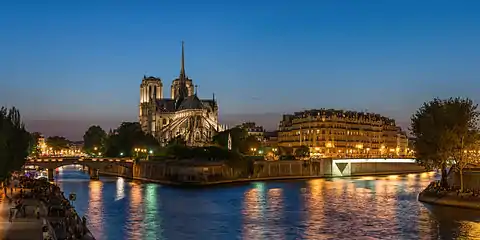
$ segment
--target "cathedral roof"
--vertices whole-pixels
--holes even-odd
[[[206,109],[210,111],[214,111],[216,108],[216,101],[212,99],[200,99],[196,96],[194,95],[188,97],[182,101],[178,109],[175,108],[175,101],[177,100],[171,99],[157,99],[156,102],[156,108],[158,112],[175,112],[179,110],[190,109]],[[201,108],[197,108],[201,106],[203,107]]]
[[[194,95],[186,97],[181,103],[178,109],[178,110],[195,109],[204,109],[205,107],[202,102],[197,96],[195,93]]]

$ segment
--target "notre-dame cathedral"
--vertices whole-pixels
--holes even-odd
[[[140,87],[139,121],[142,127],[143,131],[151,134],[155,137],[164,145],[173,138],[177,137],[181,137],[191,146],[202,146],[210,141],[216,132],[223,131],[223,127],[218,122],[218,105],[214,95],[211,99],[199,99],[197,95],[196,86],[193,85],[192,79],[188,78],[185,72],[184,44],[182,43],[181,68],[179,77],[173,80],[170,90],[170,98],[164,97],[162,79],[155,77],[143,77]]]

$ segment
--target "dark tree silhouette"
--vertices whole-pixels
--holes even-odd
[[[160,147],[159,143],[153,136],[149,134],[145,134],[142,130],[140,124],[137,122],[124,122],[108,136],[106,143],[106,156],[111,157],[127,156],[131,157],[136,155],[134,149],[137,148],[143,148],[148,150],[148,151],[152,150],[154,153],[158,151]]]
[[[48,146],[48,147],[52,148],[53,151],[58,151],[66,149],[69,147],[70,141],[64,137],[60,136],[51,136],[46,139],[46,143]]]
[[[104,153],[105,151],[105,146],[107,138],[107,134],[106,133],[101,127],[97,125],[94,125],[88,128],[83,137],[84,143],[83,150],[87,153],[91,154],[92,153]]]
[[[0,179],[3,180],[7,177],[11,171],[20,170],[24,164],[31,148],[34,143],[31,134],[27,132],[21,120],[19,111],[15,108],[8,109],[3,106],[0,110]]]
[[[414,144],[415,155],[418,163],[429,169],[439,168],[442,172],[441,185],[445,187],[448,185],[447,180],[447,169],[450,160],[463,161],[461,157],[466,149],[474,144],[476,140],[478,112],[477,111],[477,105],[473,104],[473,100],[460,98],[451,98],[444,100],[436,98],[431,101],[424,103],[411,118],[411,131],[416,140]]]

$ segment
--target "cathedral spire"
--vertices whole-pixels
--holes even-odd
[[[182,50],[181,65],[181,69],[179,79],[178,94],[176,98],[181,99],[187,98],[189,94],[187,86],[187,77],[185,73],[184,60],[184,43],[182,40]]]
[[[181,70],[180,75],[184,77],[186,77],[185,71],[184,56],[184,41],[182,41],[182,49],[181,64]]]

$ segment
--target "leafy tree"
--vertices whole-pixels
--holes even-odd
[[[458,162],[467,161],[460,157],[464,151],[465,147],[470,145],[474,139],[470,133],[476,132],[476,124],[478,116],[477,107],[470,99],[456,98],[451,98],[444,100],[436,98],[431,101],[426,103],[411,117],[411,131],[415,138],[414,149],[416,153],[417,162],[428,169],[439,168],[442,173],[441,184],[444,188],[448,186],[447,179],[447,168],[451,159],[456,159]]]
[[[304,157],[308,156],[310,151],[308,147],[304,145],[300,146],[299,148],[295,149],[295,156],[298,157]]]
[[[87,131],[85,133],[83,137],[84,142],[84,146],[83,148],[86,153],[97,153],[99,152],[104,153],[105,151],[105,145],[107,137],[106,133],[101,127],[97,125],[92,125],[94,126],[89,127]],[[97,150],[94,149],[96,148]]]
[[[136,155],[134,151],[135,148],[142,148],[156,152],[159,150],[160,146],[159,142],[151,135],[143,132],[139,123],[137,122],[124,122],[109,135],[106,145],[106,156],[111,157],[117,157],[123,154],[122,156],[128,156],[130,157]]]
[[[225,131],[220,132],[213,137],[213,142],[218,145],[227,148],[228,146],[228,138],[230,134],[232,145],[232,150],[244,154],[251,154],[251,149],[254,148],[258,149],[261,145],[255,136],[249,136],[245,129],[238,127],[234,127],[236,128],[229,129]]]
[[[0,179],[3,180],[8,176],[11,171],[20,170],[24,163],[29,153],[30,147],[33,143],[30,133],[26,131],[23,123],[22,123],[19,111],[15,108],[8,109],[3,107],[0,110]]]
[[[67,149],[70,143],[70,141],[64,137],[60,136],[51,136],[46,139],[46,143],[48,147],[52,148],[53,151],[59,151],[65,149]]]
[[[39,146],[39,139],[40,139],[42,135],[38,132],[33,132],[35,133],[31,133],[31,138],[30,151],[29,151],[31,156],[37,157],[40,155],[41,151],[40,147]]]
[[[476,152],[479,141],[478,128],[477,124],[480,114],[477,110],[477,105],[473,103],[473,101],[469,99],[464,99],[457,98],[453,99],[449,99],[447,107],[451,109],[447,110],[454,116],[452,122],[453,130],[447,132],[450,134],[455,147],[453,157],[455,161],[455,169],[459,172],[460,180],[460,191],[463,191],[463,172],[464,168],[478,161]]]
[[[293,154],[293,149],[290,147],[279,147],[278,150],[280,155],[285,156],[292,156]]]

